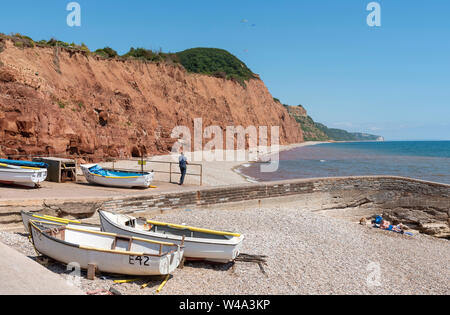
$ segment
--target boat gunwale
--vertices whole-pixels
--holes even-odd
[[[229,232],[220,231],[207,229],[200,228],[175,224],[156,221],[148,220],[147,219],[147,223],[149,223],[153,225],[161,226],[165,226],[173,229],[188,230],[193,232],[197,232],[214,235],[223,236],[230,236],[238,238],[242,236],[242,234]]]
[[[48,169],[48,164],[43,163],[46,165],[47,165],[46,167],[30,166],[21,165],[9,164],[4,162],[0,162],[0,166],[3,167],[5,167],[11,169],[20,169],[37,170],[46,170]]]
[[[49,239],[56,242],[76,248],[84,250],[115,254],[125,255],[132,256],[140,256],[161,257],[168,256],[178,252],[179,247],[180,251],[184,246],[173,244],[178,247],[176,250],[169,251],[158,254],[153,254],[142,252],[136,252],[116,250],[109,249],[105,249],[93,247],[72,243],[62,240],[58,239],[47,234],[45,230],[41,230],[35,223],[39,225],[39,221],[30,220],[30,225],[36,229],[37,229],[40,234]],[[104,233],[101,235],[107,236],[119,236],[121,235],[111,233]],[[62,227],[65,229],[74,230],[69,227],[59,224],[54,223],[54,224]],[[153,243],[146,240],[132,237],[133,240],[144,241],[144,242]],[[85,230],[76,230],[74,231],[85,232],[92,232]],[[48,222],[44,224],[49,224]],[[95,232],[91,234],[96,234]],[[111,234],[107,235],[106,234]]]
[[[97,227],[101,230],[101,226],[96,224],[88,223],[84,223],[80,221],[76,221],[62,218],[52,217],[46,217],[46,215],[34,214],[31,212],[27,212],[23,210],[22,209],[21,214],[22,215],[23,214],[29,217],[30,219],[28,220],[33,220],[33,217],[37,219],[33,221],[50,221],[47,223],[48,222],[44,222],[48,224],[52,222],[61,224],[69,224],[85,226],[90,227]],[[57,220],[55,219],[60,219],[61,221]],[[62,221],[67,221],[67,223],[66,222]]]
[[[163,235],[164,238],[173,239],[181,237],[177,235],[164,234],[156,232],[148,231],[144,231],[138,230],[134,228],[129,227],[120,225],[112,221],[104,215],[103,216],[102,212],[108,213],[107,211],[99,210],[98,212],[101,219],[103,218],[111,224],[121,230],[125,230],[131,233],[133,233],[148,237],[162,238]],[[185,237],[184,241],[187,242],[206,244],[214,245],[227,246],[236,246],[244,240],[244,235],[240,235],[239,237],[234,237],[230,239],[224,240],[216,240],[205,238],[201,238]],[[151,233],[152,235],[148,235]]]
[[[32,230],[32,228],[36,229],[39,233],[41,235],[51,240],[62,244],[65,245],[76,248],[79,248],[79,245],[72,243],[52,237],[43,231],[37,226],[34,224],[38,221],[31,220],[29,221],[30,229],[30,234],[33,242],[33,246],[36,248],[34,244],[34,240]]]
[[[11,172],[18,171],[21,173],[41,173],[49,171],[46,169],[48,168],[37,168],[21,166],[10,165],[1,163],[0,164],[1,167],[0,170]],[[29,171],[30,172],[25,172],[25,171]]]
[[[61,226],[69,230],[71,230],[84,233],[100,235],[107,236],[112,236],[117,237],[124,236],[119,234],[100,231],[87,230],[78,228],[74,228],[55,221],[56,222],[44,222],[44,224],[47,224]],[[147,243],[159,245],[171,247],[177,247],[181,245],[179,245],[174,243],[166,242],[155,241],[137,237],[131,237],[133,240],[145,242]],[[37,222],[39,225],[39,220],[29,220],[32,221]]]

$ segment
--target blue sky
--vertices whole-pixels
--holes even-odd
[[[38,40],[52,37],[69,42],[86,43],[91,50],[109,46],[124,54],[131,47],[142,47],[174,52],[194,47],[216,47],[226,49],[241,59],[255,72],[260,74],[272,94],[283,102],[292,105],[303,104],[315,120],[333,127],[379,134],[391,140],[450,139],[450,0],[415,1],[397,0],[381,0],[382,27],[370,28],[366,22],[368,0],[295,0],[289,1],[239,0],[219,1],[215,0],[169,1],[137,0],[133,1],[111,0],[77,0],[81,7],[81,27],[68,28],[66,6],[70,0],[23,1],[3,1],[0,5],[0,33],[20,32]]]

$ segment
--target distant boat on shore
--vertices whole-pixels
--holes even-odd
[[[47,177],[47,169],[48,165],[44,163],[41,163],[25,161],[8,160],[0,159],[0,183],[10,185],[15,185],[29,187],[34,188],[39,186]]]
[[[140,173],[124,171],[120,171],[105,169],[96,164],[86,164],[80,166],[87,181],[92,184],[103,185],[101,186],[117,187],[130,188],[134,187],[149,188],[153,180],[154,174],[155,173],[149,172]]]

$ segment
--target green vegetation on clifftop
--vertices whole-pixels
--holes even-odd
[[[79,51],[108,59],[132,59],[141,60],[149,62],[165,62],[171,64],[181,64],[188,72],[214,76],[220,78],[237,82],[245,88],[247,80],[260,78],[255,74],[240,60],[226,50],[214,48],[195,48],[189,49],[176,53],[165,53],[161,51],[155,51],[143,48],[132,48],[125,54],[121,56],[112,48],[107,47],[90,52],[89,48],[84,44],[78,45],[74,43],[70,44],[53,38],[47,41],[43,40],[36,42],[29,37],[19,34],[4,35],[0,33],[0,40],[8,38],[12,40],[15,46],[23,49],[37,46],[42,47],[59,47],[73,51]]]
[[[96,54],[106,58],[114,58],[118,56],[118,53],[113,49],[109,47],[106,47],[102,49],[97,49],[95,52]]]
[[[256,78],[256,75],[241,61],[236,57],[227,51],[222,49],[210,48],[193,48],[177,53],[177,55],[181,63],[187,71],[201,74],[212,75],[226,79],[231,79],[240,82],[241,84],[250,79]]]

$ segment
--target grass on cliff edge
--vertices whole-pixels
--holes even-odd
[[[176,53],[165,53],[161,51],[155,51],[143,48],[131,48],[129,52],[121,56],[114,49],[107,47],[91,52],[85,44],[77,45],[74,43],[70,44],[53,38],[48,41],[43,40],[36,42],[29,37],[17,33],[9,35],[0,34],[0,39],[5,38],[10,38],[14,43],[16,47],[23,48],[31,48],[36,45],[42,47],[59,47],[71,50],[81,51],[99,56],[103,58],[112,59],[114,58],[143,60],[151,62],[164,62],[174,64],[181,64],[188,72],[208,75],[237,82],[245,88],[247,80],[259,78],[243,62],[226,50],[214,48],[195,48],[189,49]]]

